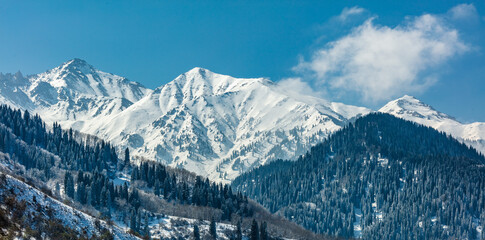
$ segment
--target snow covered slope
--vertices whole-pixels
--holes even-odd
[[[7,174],[0,173],[3,178],[4,175],[5,179],[0,188],[0,195],[4,196],[11,193],[15,195],[17,201],[24,201],[27,203],[24,215],[27,218],[31,217],[35,215],[39,215],[45,218],[50,219],[54,218],[60,221],[64,226],[74,230],[79,233],[85,232],[89,236],[97,235],[98,236],[102,234],[101,229],[108,229],[113,235],[115,239],[125,240],[132,239],[134,240],[138,238],[125,232],[126,231],[114,225],[109,225],[104,221],[94,218],[59,201],[54,199],[25,183]]]
[[[108,230],[113,235],[114,239],[121,240],[132,240],[141,239],[133,235],[129,234],[129,227],[122,222],[116,221],[110,223],[91,216],[49,196],[28,184],[6,173],[10,171],[13,163],[9,158],[7,154],[0,152],[0,199],[13,195],[18,202],[25,201],[26,203],[25,216],[30,216],[24,221],[39,221],[39,219],[31,216],[41,215],[44,221],[57,220],[64,225],[63,226],[73,230],[78,233],[83,233],[89,237],[102,235],[104,230]],[[199,225],[201,236],[209,236],[209,221],[157,214],[152,214],[149,224],[149,228],[151,237],[157,239],[190,239],[193,234],[193,230],[194,224]],[[233,224],[217,223],[216,227],[218,238],[222,240],[230,239],[236,228]],[[0,202],[0,207],[5,209],[4,202]],[[113,211],[113,216],[123,215]]]
[[[114,117],[108,122],[97,123],[87,132],[131,148],[133,153],[163,162],[171,166],[181,167],[215,180],[229,181],[253,166],[258,166],[271,159],[283,158],[288,159],[303,153],[312,145],[320,141],[330,133],[342,127],[348,121],[347,117],[337,113],[337,109],[351,116],[367,113],[368,109],[327,102],[321,99],[305,96],[294,97],[276,84],[266,79],[240,79],[214,73],[202,68],[195,68],[158,88]]]
[[[462,141],[468,145],[472,146],[485,155],[485,123],[481,122],[477,122],[468,124],[464,124],[449,116],[434,109],[430,106],[411,96],[406,95],[398,99],[391,101],[379,110],[381,112],[388,113],[401,118],[419,123],[436,129],[445,132]]]
[[[283,158],[288,159],[303,153],[312,145],[320,141],[329,134],[345,125],[349,119],[357,115],[369,113],[369,109],[330,102],[318,98],[302,95],[263,78],[249,79],[241,79],[214,73],[202,68],[195,68],[153,91],[119,76],[98,71],[81,59],[75,59],[44,73],[27,77],[17,74],[0,75],[0,103],[5,103],[38,113],[48,122],[58,121],[64,128],[71,127],[82,132],[95,135],[113,142],[121,147],[130,147],[134,154],[150,159],[161,161],[171,166],[181,167],[212,179],[228,182],[251,167],[258,166],[272,159]]]

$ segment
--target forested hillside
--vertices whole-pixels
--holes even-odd
[[[85,137],[71,130],[65,131],[55,122],[52,127],[47,127],[38,115],[32,115],[27,111],[14,110],[6,106],[0,106],[0,152],[3,156],[0,160],[0,171],[20,177],[42,190],[51,197],[56,198],[95,217],[129,230],[134,235],[148,239],[153,234],[158,238],[186,238],[191,236],[194,226],[198,224],[201,228],[200,235],[220,234],[220,238],[226,239],[238,236],[235,226],[239,222],[242,226],[240,234],[249,234],[251,221],[256,218],[261,226],[268,220],[268,228],[263,231],[271,236],[303,236],[318,237],[293,224],[269,214],[257,204],[250,201],[240,193],[234,193],[229,185],[217,184],[183,170],[169,168],[157,162],[143,161],[137,165],[132,163],[128,149],[124,152],[124,156],[120,158],[111,143],[89,137]],[[213,231],[202,231],[202,227],[209,224],[213,225],[222,224]],[[83,237],[83,233],[70,232],[79,238]],[[43,221],[49,222],[50,218]]]
[[[255,169],[235,179],[232,184],[236,189],[256,200],[272,212],[277,213],[316,232],[345,237],[360,237],[367,239],[481,239],[485,220],[485,178],[484,157],[472,149],[445,134],[424,126],[397,118],[387,114],[374,113],[358,119],[353,123],[332,135],[322,143],[315,146],[305,155],[293,162],[280,160]]]

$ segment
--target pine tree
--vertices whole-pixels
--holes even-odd
[[[212,239],[215,239],[213,240],[217,239],[217,234],[216,223],[214,218],[212,218],[210,225],[209,231]]]
[[[194,240],[200,240],[200,233],[199,228],[197,224],[195,224],[193,230],[193,232]]]
[[[268,240],[267,228],[267,224],[266,222],[262,222],[260,225],[260,240]]]
[[[148,215],[149,214],[145,213],[144,220],[144,234],[145,238],[149,239],[150,237],[149,224],[149,220]]]
[[[128,146],[125,150],[125,156],[124,163],[125,167],[129,166],[130,164],[130,156],[129,149]]]
[[[236,240],[242,240],[242,234],[241,221],[238,221],[237,225],[236,234]]]
[[[76,200],[80,202],[82,204],[86,204],[86,187],[84,183],[84,175],[83,171],[79,171],[78,174],[77,181],[77,185]]]
[[[74,181],[72,176],[70,172],[66,171],[64,181],[65,191],[67,196],[74,199],[74,195],[75,191],[74,186]]]
[[[140,232],[141,226],[141,214],[139,210],[137,210],[138,213],[136,215],[136,228],[137,232]]]
[[[133,210],[132,209],[130,216],[130,229],[134,232],[138,232],[137,229],[137,215],[135,211]]]
[[[253,219],[252,223],[250,236],[250,240],[260,240],[260,234],[258,226],[258,223]]]

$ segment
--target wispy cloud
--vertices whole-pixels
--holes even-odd
[[[344,8],[341,13],[337,18],[338,20],[343,22],[347,20],[350,16],[359,15],[363,13],[364,13],[365,10],[366,9],[355,6],[354,7],[348,8]]]
[[[340,94],[344,93],[358,94],[365,102],[374,103],[407,93],[420,92],[425,91],[437,81],[436,74],[428,71],[469,50],[469,46],[460,39],[458,31],[447,24],[444,16],[426,14],[418,17],[409,18],[401,24],[395,27],[381,26],[374,23],[374,18],[370,18],[361,25],[352,30],[351,33],[334,41],[315,51],[310,60],[301,62],[295,69],[311,75],[317,80],[317,84],[329,87],[331,91],[336,91]],[[469,7],[460,6],[454,7],[461,10],[450,10],[450,15],[457,11],[461,14],[470,10]],[[361,10],[351,10],[352,8],[343,11],[341,16],[347,16],[353,12],[357,13]]]
[[[449,14],[453,20],[478,20],[479,16],[475,7],[473,4],[461,4],[454,7],[449,10]]]
[[[300,96],[308,96],[320,98],[324,98],[326,94],[325,93],[323,88],[319,91],[315,90],[309,83],[298,77],[294,77],[296,78],[286,78],[279,81],[278,80],[278,85],[279,89],[283,91],[287,94],[296,98]]]

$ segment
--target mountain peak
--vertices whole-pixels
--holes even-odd
[[[431,110],[435,110],[430,106],[428,105],[414,97],[409,95],[405,95],[401,97],[396,99],[389,102],[383,107],[381,109],[393,109],[395,110],[400,109],[404,109],[411,110],[409,109],[411,106],[415,107],[426,108]]]
[[[216,73],[204,68],[199,67],[195,67],[190,70],[178,76],[173,82],[177,84],[179,87],[184,88],[188,87],[189,88],[199,88],[205,86],[211,88],[218,83],[225,82],[230,82],[234,81],[234,78],[224,75]]]
[[[203,68],[199,67],[195,67],[193,68],[186,73],[187,74],[202,74],[207,72],[211,72],[210,70]]]
[[[78,58],[74,58],[66,62],[67,64],[72,65],[89,65],[85,60]]]
[[[51,104],[57,102],[59,98],[71,100],[80,96],[124,98],[132,102],[139,101],[146,93],[151,91],[141,85],[130,81],[125,78],[98,70],[84,60],[79,58],[75,58],[65,62],[57,67],[46,72],[36,75],[31,78],[32,84],[28,91],[36,96],[45,95],[41,98],[47,98]]]
[[[414,101],[419,101],[418,99],[413,96],[407,95],[406,95],[402,96],[403,97],[396,99],[399,100]]]
[[[194,67],[194,68],[179,76],[180,77],[184,77],[188,79],[193,78],[198,78],[205,79],[213,77],[215,75],[222,75],[213,72],[207,69],[199,67]]]
[[[95,71],[94,67],[85,61],[85,60],[77,58],[75,58],[66,62],[59,67],[62,70],[70,72],[77,72],[82,71],[80,72],[87,73],[93,72]]]
[[[404,95],[403,97],[393,100],[389,102],[378,111],[381,112],[388,113],[401,118],[410,119],[416,122],[420,122],[419,119],[426,120],[432,120],[436,121],[449,120],[456,121],[454,118],[449,116],[434,109],[434,108],[412,96]]]

